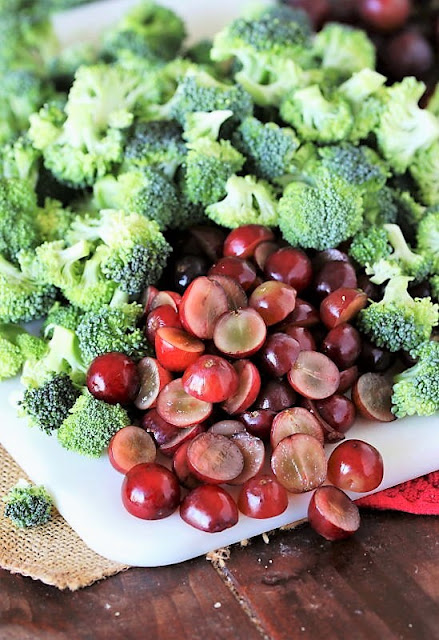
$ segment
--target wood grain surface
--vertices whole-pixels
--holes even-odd
[[[135,640],[144,638],[158,640],[248,640],[264,638],[272,640],[439,640],[439,518],[364,511],[360,531],[348,541],[329,543],[320,538],[305,524],[295,530],[272,535],[268,545],[259,536],[244,548],[234,546],[227,562],[215,567],[203,557],[179,565],[154,569],[132,569],[78,592],[63,592],[30,579],[0,571],[0,640]]]

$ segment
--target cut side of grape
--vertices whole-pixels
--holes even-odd
[[[286,409],[279,413],[274,417],[271,429],[270,440],[272,448],[275,449],[281,440],[291,435],[298,433],[303,433],[314,436],[323,446],[324,442],[324,433],[320,424],[313,414],[303,407],[294,407]]]
[[[294,390],[307,398],[314,399],[320,399],[328,397],[337,391],[340,380],[340,375],[337,366],[326,356],[320,352],[312,351],[301,351],[288,374],[288,380]]]
[[[393,381],[391,376],[377,373],[365,373],[359,377],[352,389],[352,398],[360,414],[367,419],[385,422],[390,422],[395,420],[395,415],[391,412],[392,403],[391,399],[393,390]]]
[[[178,429],[174,437],[161,445],[160,445],[159,449],[162,454],[168,457],[172,457],[183,444],[188,443],[196,437],[205,431],[205,427],[204,423],[200,423],[183,429]]]
[[[203,422],[209,417],[212,411],[212,403],[201,401],[186,393],[183,387],[182,379],[178,378],[164,387],[160,393],[157,400],[157,412],[164,420],[177,427],[184,428]]]
[[[301,433],[296,433],[281,440],[272,453],[271,462],[271,468],[278,481],[291,493],[301,493],[313,490],[322,484],[326,480],[327,466],[324,449],[320,441],[313,436]]]
[[[233,435],[231,439],[234,444],[237,445],[241,452],[244,460],[244,466],[242,472],[235,478],[228,483],[236,486],[242,484],[259,473],[262,469],[265,459],[265,446],[263,442],[260,438],[254,436],[249,433],[242,432]]]
[[[367,295],[361,290],[350,288],[339,288],[328,295],[322,302],[320,308],[320,316],[323,323],[331,330],[341,324],[350,322],[368,303]]]
[[[263,319],[266,325],[270,326],[281,322],[294,310],[296,301],[296,290],[292,287],[279,281],[265,281],[254,289],[249,299],[249,305],[258,312]]]
[[[145,357],[140,360],[137,366],[140,378],[140,388],[137,397],[134,402],[135,406],[141,410],[145,410],[151,408],[155,405],[156,400],[161,389],[172,380],[172,376],[168,370],[163,367],[155,358],[149,357]]]
[[[163,367],[170,371],[181,372],[197,360],[203,353],[205,349],[205,344],[199,339],[182,329],[169,327],[162,327],[157,330],[155,338],[155,349],[157,358]]]
[[[244,424],[238,420],[229,420],[221,420],[215,423],[209,427],[208,431],[212,433],[222,435],[227,437],[231,437],[237,433],[241,433],[246,431]]]
[[[222,353],[235,358],[241,358],[250,356],[260,349],[264,342],[266,337],[266,326],[262,318],[254,309],[249,308],[245,308],[234,311],[227,312],[219,318],[216,324],[213,335],[214,344]]]
[[[140,427],[134,426],[128,426],[119,430],[112,438],[109,443],[108,452],[110,462],[115,469],[121,473],[126,474],[130,469],[138,464],[155,462],[156,454],[156,447],[150,434]]]
[[[234,279],[226,275],[216,274],[212,274],[208,278],[219,283],[223,288],[226,294],[228,301],[229,310],[233,311],[238,309],[248,307],[248,301],[247,296],[241,285]]]
[[[207,432],[200,435],[192,441],[188,448],[187,455],[188,464],[191,471],[202,481],[213,484],[218,484],[227,483],[238,477],[242,472],[244,468],[244,458],[239,447],[233,442],[231,438],[210,432]]]
[[[227,414],[233,415],[241,413],[245,411],[254,404],[261,388],[261,380],[259,372],[256,366],[250,360],[242,359],[233,364],[235,370],[238,376],[238,390],[222,404],[222,408]]]
[[[360,516],[358,508],[346,494],[336,487],[327,485],[317,488],[312,496],[308,509],[308,519],[310,524],[315,531],[329,541],[334,541],[347,538],[354,534],[358,529],[360,525]]]
[[[217,319],[223,314],[228,311],[229,305],[228,299],[226,293],[221,285],[217,282],[205,276],[201,276],[192,281],[182,297],[180,308],[180,319],[184,328],[190,333],[201,339],[212,339],[214,330]]]

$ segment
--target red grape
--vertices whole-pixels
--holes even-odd
[[[256,224],[243,225],[231,231],[225,240],[223,250],[224,256],[233,256],[246,259],[252,257],[258,245],[264,242],[273,240],[274,235],[270,228]]]
[[[326,480],[327,465],[323,446],[315,437],[301,433],[296,433],[281,440],[272,453],[271,462],[271,467],[277,479],[290,493],[301,493],[309,491],[321,485]]]
[[[307,398],[316,399],[320,399],[328,397],[336,392],[339,384],[340,376],[338,368],[328,357],[321,353],[314,351],[301,351],[297,359],[288,374],[288,380],[292,387],[299,393]]]
[[[256,366],[249,360],[243,359],[234,363],[233,365],[238,376],[238,390],[232,395],[222,404],[222,408],[229,414],[236,414],[247,410],[255,402],[261,387],[261,380],[259,372]]]
[[[265,384],[263,385],[255,403],[255,408],[260,409],[266,409],[277,412],[290,407],[295,403],[296,395],[289,384],[283,380],[270,380]]]
[[[226,275],[212,274],[208,278],[219,283],[223,288],[227,297],[229,310],[235,310],[249,306],[248,305],[248,301],[246,293],[240,284],[234,279]]]
[[[313,285],[318,297],[322,299],[329,294],[337,289],[344,287],[353,288],[357,288],[357,276],[354,268],[349,262],[338,260],[328,262],[322,267],[315,277]]]
[[[113,467],[118,471],[125,474],[133,467],[141,463],[149,463],[154,462],[156,455],[156,447],[150,434],[140,427],[134,426],[128,426],[121,429],[111,438],[108,449],[109,460]]]
[[[343,287],[331,292],[322,302],[320,308],[320,316],[323,323],[330,329],[332,329],[342,323],[348,322],[356,316],[360,310],[364,308],[368,302],[367,296],[364,292],[357,289],[347,288]]]
[[[184,389],[187,393],[200,400],[207,402],[222,402],[237,392],[239,383],[238,375],[233,366],[226,359],[213,355],[203,355],[187,368],[183,375],[183,385]]]
[[[237,358],[246,357],[253,354],[260,349],[264,342],[266,337],[266,325],[260,314],[252,308],[245,308],[234,311],[227,312],[219,318],[214,329],[213,338],[215,346],[223,353],[229,356]]]
[[[262,317],[266,325],[270,326],[280,322],[286,318],[294,310],[296,299],[296,292],[294,288],[286,284],[276,281],[267,281],[255,288],[249,299],[249,305],[257,311]]]
[[[208,418],[212,411],[212,404],[198,399],[186,393],[183,387],[183,383],[181,377],[171,382],[163,388],[158,397],[157,402],[157,411],[162,418],[169,423],[181,428],[187,427],[202,422]]]
[[[357,531],[360,525],[360,517],[358,508],[346,494],[336,487],[330,486],[323,486],[317,488],[313,494],[308,509],[308,519],[311,526],[318,534],[331,541],[339,540],[347,538]]]
[[[182,295],[185,290],[194,279],[199,276],[206,275],[208,268],[207,262],[203,256],[186,255],[177,261],[175,265],[174,280],[175,286]]]
[[[359,377],[352,389],[352,398],[359,412],[367,419],[375,420],[383,422],[389,422],[395,420],[395,415],[391,412],[392,402],[393,380],[391,376],[388,376],[377,373],[365,373]]]
[[[263,466],[265,459],[265,448],[264,444],[260,438],[245,432],[238,432],[231,437],[231,440],[240,450],[244,460],[244,466],[242,472],[235,478],[229,481],[229,484],[236,485],[242,484],[259,473]]]
[[[208,272],[208,276],[217,275],[222,275],[230,277],[237,281],[245,291],[252,287],[256,278],[256,271],[254,266],[249,262],[241,258],[233,257],[223,257],[211,267]]]
[[[286,490],[274,477],[267,475],[263,475],[252,478],[245,482],[240,491],[238,499],[238,506],[241,512],[249,517],[261,519],[274,517],[284,512],[288,506],[288,495]]]
[[[354,365],[361,352],[361,339],[358,330],[348,323],[341,323],[329,331],[322,344],[322,352],[330,358],[340,369],[346,369]]]
[[[191,283],[184,293],[180,307],[180,319],[184,328],[190,333],[201,339],[208,339],[212,338],[215,324],[218,318],[228,310],[228,301],[226,293],[219,283],[204,276],[200,276]]]
[[[381,484],[383,477],[383,461],[381,455],[377,449],[371,445],[361,440],[352,439],[346,440],[337,446],[332,452],[328,461],[328,480],[333,484],[344,491],[361,492],[373,491]]]
[[[161,327],[168,327],[181,328],[181,324],[178,312],[171,305],[162,305],[149,312],[146,321],[145,331],[148,341],[154,346],[156,332]]]
[[[293,287],[297,292],[301,292],[311,284],[313,274],[311,261],[303,250],[291,247],[284,247],[271,254],[267,259],[265,263],[264,270],[265,275],[270,279],[283,282]]]
[[[297,340],[286,334],[278,332],[270,335],[258,353],[259,359],[267,373],[275,377],[280,377],[287,373],[297,358],[300,350],[300,346]]]
[[[191,441],[186,441],[175,451],[172,464],[174,473],[175,473],[181,485],[187,489],[193,489],[200,486],[201,482],[190,470],[187,461],[187,450]]]
[[[155,340],[155,349],[157,358],[162,366],[168,370],[179,372],[183,371],[200,357],[203,353],[205,349],[205,345],[201,340],[181,329],[169,327],[162,327],[157,330]]]
[[[350,399],[345,396],[338,393],[335,394],[327,398],[319,400],[315,400],[314,404],[321,417],[331,426],[339,432],[344,433],[352,427],[355,421],[356,415],[355,405]]]
[[[238,420],[229,420],[225,419],[217,422],[210,426],[208,430],[211,433],[222,435],[227,437],[231,437],[237,433],[245,432],[246,430],[244,424]]]
[[[367,25],[378,30],[387,31],[395,30],[403,26],[408,19],[411,9],[411,4],[410,0],[360,0],[359,7],[360,17],[365,21]]]
[[[139,361],[137,366],[140,378],[140,387],[134,403],[137,408],[141,410],[145,410],[154,406],[159,393],[164,386],[172,381],[172,376],[169,371],[162,367],[160,363],[155,358],[149,357],[145,357]]]
[[[292,325],[287,325],[282,328],[282,331],[292,338],[298,342],[300,351],[312,351],[316,350],[316,342],[313,335],[308,328],[300,326]]]
[[[324,435],[323,430],[318,421],[312,413],[303,407],[293,407],[282,411],[274,417],[271,428],[270,440],[273,450],[278,445],[280,441],[287,437],[296,433],[304,433],[313,436],[324,445]]]
[[[264,440],[269,438],[273,420],[277,412],[267,409],[256,409],[251,411],[247,411],[241,414],[239,418],[245,426],[248,432]]]
[[[199,479],[212,484],[218,484],[230,482],[239,476],[244,468],[244,459],[240,449],[232,440],[231,438],[210,432],[206,432],[196,437],[190,444],[187,451],[187,455],[188,465],[190,469]]]
[[[172,514],[180,503],[180,488],[176,476],[164,466],[154,463],[142,463],[130,469],[124,479],[122,486],[122,502],[129,513],[139,518],[149,520],[162,519]]]
[[[210,485],[202,485],[189,492],[183,500],[180,507],[180,514],[182,519],[188,524],[196,528],[206,532],[213,533],[222,531],[233,526],[238,522],[239,514],[236,504],[231,496],[225,490],[218,486]]]
[[[93,360],[89,367],[87,374],[87,387],[90,393],[96,398],[111,404],[121,404],[126,405],[134,401],[138,391],[140,383],[139,375],[136,364],[125,354],[117,352],[111,352],[99,356]]]

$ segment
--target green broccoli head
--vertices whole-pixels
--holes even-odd
[[[0,253],[8,260],[16,262],[20,251],[34,248],[39,244],[40,240],[35,222],[37,207],[36,197],[31,183],[25,180],[0,178]]]
[[[82,355],[88,366],[94,358],[105,353],[115,351],[123,353],[134,358],[140,358],[148,353],[148,345],[143,332],[137,325],[143,313],[143,309],[141,305],[134,303],[117,306],[102,306],[96,311],[89,311],[85,313],[77,329],[77,334]]]
[[[34,279],[30,274],[20,270],[14,265],[0,255],[0,322],[12,323],[27,322],[43,317],[54,302],[56,295],[56,290],[53,286],[46,284],[42,284]]]
[[[391,279],[386,287],[383,299],[378,302],[372,302],[367,308],[362,310],[358,317],[358,325],[361,331],[367,334],[374,343],[393,352],[403,349],[415,357],[421,345],[430,338],[433,327],[439,323],[439,305],[433,304],[429,298],[412,298],[406,290],[411,278],[399,275]]]
[[[36,214],[36,222],[41,242],[46,242],[61,241],[66,235],[70,227],[76,216],[72,209],[68,207],[64,207],[60,201],[50,198],[46,198],[44,202],[44,206],[39,208]]]
[[[179,206],[178,193],[173,183],[160,171],[154,168],[146,167],[121,173],[117,177],[109,175],[97,181],[94,186],[94,199],[98,209],[119,209],[124,208],[128,211],[132,211],[141,214],[147,218],[156,222],[160,230],[165,230],[170,224]]]
[[[274,180],[283,176],[291,171],[294,157],[300,143],[292,128],[278,126],[275,122],[263,123],[252,116],[244,120],[238,128],[233,141],[236,148],[246,157],[249,171],[258,177],[268,180]]]
[[[111,59],[129,62],[133,58],[145,59],[154,61],[171,60],[177,55],[186,34],[183,21],[171,10],[147,0],[129,11],[116,25],[104,35],[103,52]]]
[[[419,200],[426,205],[433,206],[439,204],[439,142],[436,141],[426,149],[421,149],[416,152],[413,161],[410,165],[410,173],[416,184]]]
[[[417,230],[417,251],[432,260],[432,272],[439,275],[439,208],[433,208],[435,209],[427,210],[425,215],[420,221]]]
[[[33,186],[37,183],[39,172],[39,166],[40,152],[33,147],[27,135],[23,135],[4,145],[0,150],[0,174],[3,178],[10,179],[19,179],[27,182]]]
[[[348,138],[351,142],[356,143],[362,140],[366,140],[371,132],[378,126],[382,107],[382,103],[379,97],[381,88],[386,83],[386,77],[370,69],[366,68],[355,73],[347,80],[339,86],[338,91],[342,95],[347,99],[352,109],[354,120],[354,124]]]
[[[336,69],[338,73],[347,76],[360,71],[366,68],[375,69],[376,58],[375,47],[364,31],[360,29],[353,28],[347,25],[343,25],[336,23],[329,23],[315,36],[313,50],[315,55],[321,62],[322,68],[327,68]]]
[[[205,206],[216,202],[225,196],[227,180],[234,174],[240,171],[245,161],[244,156],[232,146],[229,141],[222,140],[218,142],[205,138],[201,138],[188,145],[189,149],[186,161],[184,190],[189,200],[195,204],[199,203]]]
[[[102,246],[99,246],[93,256],[84,263],[82,272],[79,278],[72,284],[63,289],[63,295],[72,305],[82,311],[95,310],[99,309],[102,305],[109,304],[112,300],[117,288],[117,283],[113,280],[107,278],[102,269],[102,263],[107,257],[105,250],[101,251]]]
[[[334,94],[328,98],[323,95],[319,86],[313,85],[286,95],[280,106],[280,113],[283,119],[294,127],[303,140],[312,141],[324,144],[329,144],[342,141],[348,138],[353,125],[353,116],[351,108],[347,100],[340,94]]]
[[[344,143],[338,145],[323,147],[318,150],[321,160],[323,166],[327,168],[330,172],[341,176],[350,183],[359,187],[363,195],[375,193],[384,186],[389,176],[388,170],[385,164],[374,150],[369,147],[363,145],[357,146],[350,143]]]
[[[47,433],[59,429],[63,422],[67,417],[71,408],[81,394],[78,388],[75,387],[70,377],[64,373],[52,376],[39,387],[26,389],[22,400],[19,405],[19,409],[20,415],[28,417],[31,425],[36,426]]]
[[[394,192],[389,186],[385,185],[376,192],[368,192],[363,194],[364,210],[364,220],[366,225],[375,226],[380,226],[386,223],[396,223],[399,211]]]
[[[41,107],[48,95],[41,78],[34,72],[23,69],[0,71],[0,80],[2,88],[2,92],[0,96],[0,143],[8,142],[16,137],[28,128],[30,115]]]
[[[3,499],[5,503],[4,515],[12,520],[15,525],[20,528],[27,528],[45,524],[50,520],[53,503],[52,498],[43,486],[35,486],[21,479],[8,493]]]
[[[418,353],[418,362],[412,367],[395,376],[392,399],[392,412],[399,418],[409,415],[418,415],[425,416],[432,415],[439,410],[439,342],[430,341],[423,344]]]
[[[349,254],[360,266],[364,267],[372,265],[380,260],[389,256],[391,252],[391,247],[389,243],[387,231],[382,227],[372,226],[366,229],[360,230],[353,238],[349,250]]]
[[[19,257],[22,268],[30,273],[39,282],[55,286],[61,289],[74,285],[78,281],[83,268],[83,264],[82,260],[90,254],[92,248],[91,243],[85,240],[81,240],[72,246],[67,246],[65,240],[56,240],[58,241],[46,242],[37,247],[34,253],[28,252],[22,252]]]
[[[64,305],[58,301],[49,309],[43,325],[43,333],[46,338],[50,338],[53,336],[53,332],[56,326],[60,326],[75,332],[79,324],[83,314],[82,310],[72,305]]]
[[[407,77],[401,82],[386,88],[383,100],[383,106],[378,124],[375,130],[378,144],[378,148],[393,170],[399,174],[403,174],[414,161],[416,153],[422,149],[426,149],[439,138],[439,121],[432,113],[417,106],[425,90],[425,85],[412,77]]]
[[[32,335],[20,326],[12,324],[0,324],[0,380],[12,377],[19,373],[26,359],[31,359],[36,360],[43,356],[47,348],[44,340]]]
[[[184,163],[187,151],[182,135],[182,130],[179,124],[173,120],[159,120],[147,122],[140,122],[136,123],[125,147],[123,170],[136,168],[140,169],[152,167],[159,169],[167,176],[172,178],[178,167]]]
[[[332,174],[326,169],[322,167],[310,176],[310,184],[303,182],[293,182],[287,186],[279,204],[279,227],[285,239],[294,246],[322,250],[337,246],[341,243],[355,235],[361,228],[363,221],[363,199],[357,186],[351,184],[340,176]]]
[[[267,226],[276,226],[278,222],[276,196],[273,188],[269,183],[249,175],[244,177],[233,175],[228,180],[226,186],[227,193],[224,199],[207,207],[206,212],[207,216],[216,223],[228,228],[235,228],[247,224],[261,224]]]

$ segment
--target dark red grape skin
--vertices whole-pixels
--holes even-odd
[[[364,371],[375,372],[382,372],[387,370],[392,364],[394,357],[390,352],[379,347],[368,341],[363,338],[359,363]]]
[[[322,344],[321,349],[340,369],[346,369],[354,365],[361,352],[361,338],[357,329],[348,323],[343,323],[329,331]]]
[[[297,358],[300,350],[300,345],[298,341],[285,333],[278,332],[270,335],[258,353],[259,360],[267,373],[274,377],[280,377],[287,373]]]
[[[371,445],[361,440],[354,439],[350,440],[346,440],[338,445],[331,454],[328,461],[328,480],[337,487],[345,491],[360,492],[365,492],[372,491],[379,486],[383,478],[383,460],[381,455],[377,449]]]
[[[90,393],[96,398],[111,404],[120,404],[127,405],[135,400],[140,384],[140,379],[136,365],[129,357],[122,353],[116,352],[110,352],[97,357],[91,363],[87,373],[87,387]]]
[[[206,275],[208,268],[207,260],[202,256],[186,255],[178,260],[175,265],[174,283],[177,291],[182,294],[190,283],[197,277],[202,275]]]
[[[129,513],[141,519],[152,520],[165,518],[174,512],[180,501],[180,487],[176,476],[164,466],[154,463],[142,463],[131,468],[126,475],[122,485],[122,499],[125,507]]]
[[[339,261],[332,261],[325,264],[316,275],[313,283],[313,287],[317,295],[321,300],[337,289],[342,288],[357,288],[357,279],[355,269],[349,262]]]
[[[354,424],[356,416],[356,412],[354,403],[344,395],[336,393],[328,398],[314,401],[315,406],[321,417],[335,429],[342,433],[346,433]]]
[[[270,279],[281,281],[295,288],[297,292],[301,292],[309,286],[311,282],[313,273],[311,261],[305,252],[299,249],[291,247],[284,247],[271,254],[265,262],[264,269],[265,275]]]
[[[206,484],[191,490],[183,500],[180,506],[180,514],[183,520],[188,524],[196,528],[206,532],[213,533],[222,531],[233,526],[238,522],[239,516],[238,508],[232,497],[225,490],[218,486]]]
[[[238,416],[239,420],[243,423],[249,433],[264,440],[268,439],[270,435],[272,423],[274,418],[278,412],[267,409],[255,409],[253,410],[249,410],[243,413]]]
[[[397,35],[396,35],[387,42],[382,51],[383,63],[390,75],[394,78],[399,80],[406,76],[415,76],[422,79],[432,67],[434,62],[434,54],[432,46],[426,38],[418,31],[414,29],[409,29]]]
[[[382,31],[390,31],[395,30],[403,26],[408,19],[411,9],[411,4],[410,0],[360,0],[359,5],[359,13],[361,18],[365,21],[366,25],[375,29]]]
[[[334,541],[347,538],[354,534],[360,525],[360,517],[358,508],[343,491],[333,486],[328,485],[326,486],[318,487],[313,494],[308,509],[308,520],[312,528],[320,535],[330,541]]]
[[[295,393],[288,383],[282,380],[270,380],[262,387],[255,404],[255,408],[260,409],[268,409],[275,412],[281,411],[294,405],[296,397]]]
[[[240,491],[238,499],[238,506],[241,512],[249,517],[261,519],[269,518],[279,515],[285,511],[288,506],[288,494],[286,490],[274,477],[267,475],[262,475],[250,479],[244,483]]]

